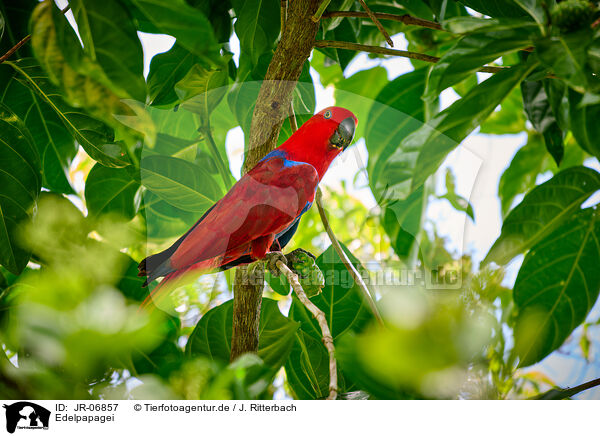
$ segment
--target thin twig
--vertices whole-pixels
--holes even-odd
[[[322,334],[322,340],[327,350],[329,357],[329,368],[330,376],[328,400],[335,400],[337,396],[338,385],[337,384],[337,363],[335,357],[335,350],[331,333],[324,312],[319,309],[307,296],[299,282],[297,275],[293,272],[280,260],[275,263],[278,268],[286,277],[299,299],[315,318],[319,324]]]
[[[315,42],[315,47],[327,47],[365,52],[410,58],[411,59],[420,60],[426,62],[435,63],[439,61],[439,57],[429,55],[421,53],[387,48],[383,47],[366,45],[355,43],[340,41],[320,40]],[[476,70],[480,72],[495,73],[511,67],[497,66],[484,66]]]
[[[298,129],[297,121],[293,105],[293,98],[291,102],[290,100],[290,109],[289,120],[292,133],[295,133]]]
[[[3,55],[0,58],[0,64],[1,64],[5,61],[11,56],[21,47],[25,44],[31,39],[31,35],[29,34],[22,39],[18,42]],[[64,14],[70,9],[70,5],[68,5],[63,9],[60,11]]]
[[[402,15],[398,15],[386,13],[373,13],[378,20],[384,20],[401,22],[407,25],[412,25],[429,28],[434,30],[438,30],[447,31],[442,28],[440,24],[432,21],[422,19],[406,14]],[[370,18],[368,14],[364,12],[352,11],[333,11],[322,15],[322,18],[347,17]]]
[[[595,387],[600,386],[600,378],[597,378],[574,387],[565,389],[559,388],[555,388],[549,391],[539,395],[529,398],[538,400],[542,399],[545,400],[564,399],[569,398],[586,390]]]
[[[330,225],[322,203],[322,193],[319,187],[317,188],[316,199],[317,208],[326,231],[338,255],[349,272],[360,290],[364,300],[366,301],[378,322],[383,325],[383,320],[373,299],[364,281],[351,262],[343,250]]]
[[[394,46],[393,42],[390,37],[388,33],[382,25],[376,16],[371,10],[365,2],[364,0],[359,0],[359,2],[365,11],[376,26],[382,34],[386,40],[388,44],[392,47]]]
[[[311,18],[312,21],[316,23],[319,21],[325,10],[328,6],[331,0],[323,0],[319,7],[315,13]]]

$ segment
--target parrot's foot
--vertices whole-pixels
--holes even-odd
[[[286,265],[288,265],[288,261],[286,257],[282,252],[278,251],[272,251],[267,253],[264,260],[267,267],[271,275],[275,277],[279,277],[280,271],[277,265],[277,261],[282,261]]]

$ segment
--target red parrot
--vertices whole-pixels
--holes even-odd
[[[213,205],[194,225],[191,229],[166,250],[148,257],[138,265],[139,275],[147,277],[144,286],[160,277],[164,278],[142,305],[147,305],[154,295],[168,283],[172,283],[186,273],[203,273],[248,263],[264,258],[269,251],[281,251],[295,232],[300,218],[312,205],[318,184],[334,159],[351,143],[358,120],[351,111],[338,107],[330,107],[317,113],[305,123],[280,146],[268,154],[238,181],[225,196]]]

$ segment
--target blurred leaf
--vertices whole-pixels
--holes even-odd
[[[91,117],[83,110],[74,108],[66,104],[56,89],[49,81],[47,77],[33,59],[25,59],[20,61],[7,63],[18,72],[17,79],[34,91],[56,114],[75,139],[92,158],[105,166],[120,167],[127,165],[129,160],[127,156],[125,146],[121,143],[115,142],[113,131],[105,124]]]
[[[218,200],[222,194],[220,187],[204,169],[190,162],[169,156],[156,155],[144,157],[141,162],[141,184],[173,206],[192,212],[204,212]]]
[[[73,29],[58,8],[52,2],[43,2],[38,5],[32,17],[32,45],[36,57],[52,82],[61,88],[64,99],[72,106],[83,107],[93,116],[105,122],[116,130],[119,136],[134,146],[140,139],[141,134],[146,132],[142,120],[143,109],[136,112],[133,101],[121,100],[129,96],[125,92],[121,93],[110,88],[111,83],[95,61],[85,54]],[[132,126],[135,117],[140,125]]]
[[[496,241],[484,259],[484,263],[493,262],[502,265],[506,264],[516,255],[522,253],[534,245],[568,219],[581,205],[588,198],[595,192],[600,189],[600,173],[585,167],[573,167],[562,171],[546,182],[538,186],[526,195],[522,202],[510,212],[504,221],[500,237]]]
[[[410,186],[410,191],[414,191],[423,184],[428,177],[435,172],[440,164],[447,155],[451,151],[469,134],[489,116],[496,107],[510,92],[513,88],[519,84],[536,65],[521,64],[495,74],[473,89],[463,98],[455,102],[448,108],[437,115],[428,123],[402,141],[400,149],[419,150],[417,160],[411,175]],[[383,177],[388,176],[395,162],[399,161],[405,161],[406,157],[400,156],[397,151],[390,159],[383,171]],[[409,180],[405,177],[395,179],[393,186],[402,184],[407,187]]]
[[[9,82],[3,94],[0,99],[12,109],[24,122],[32,136],[41,160],[43,186],[53,191],[69,194],[75,193],[68,179],[68,168],[77,151],[77,147],[70,133],[59,118],[39,95],[13,77]]]
[[[136,193],[140,187],[139,181],[135,180],[126,168],[111,168],[105,167],[100,164],[95,164],[89,173],[85,185],[85,194],[86,204],[90,216],[95,217],[108,214],[115,214],[129,220],[133,218],[137,212],[138,206],[135,199]]]
[[[147,79],[149,100],[153,106],[167,107],[174,104],[178,101],[178,97],[175,91],[175,85],[186,76],[193,66],[198,62],[199,58],[176,42],[169,51],[155,55],[151,60],[149,72]]]
[[[2,195],[0,195],[0,263],[9,271],[14,274],[19,274],[25,267],[31,254],[21,245],[18,228],[23,222],[27,220],[31,212],[30,208],[35,204],[41,187],[41,169],[40,158],[32,137],[22,120],[7,107],[0,102],[0,129],[2,136],[0,143],[0,160],[2,167],[0,174],[0,186],[2,186]]]
[[[224,60],[220,55],[219,46],[215,38],[211,24],[201,11],[188,5],[184,0],[171,0],[167,2],[160,0],[131,0],[146,17],[152,23],[163,32],[176,38],[179,44],[208,63],[218,66],[224,64]]]
[[[269,369],[272,377],[279,370],[286,360],[292,347],[294,337],[299,328],[299,323],[292,321],[281,314],[275,300],[262,298],[259,328],[259,336],[258,355]],[[231,350],[232,322],[233,310],[233,301],[229,300],[207,312],[200,320],[191,334],[186,347],[186,354],[190,356],[204,355],[218,361],[229,362]]]
[[[232,0],[233,8],[236,14],[235,31],[240,41],[240,45],[242,54],[251,57],[253,66],[257,64],[261,55],[271,51],[280,32],[280,3],[276,0]]]
[[[546,147],[548,151],[554,159],[557,165],[560,165],[564,152],[563,139],[563,134],[557,122],[548,99],[545,89],[545,82],[549,81],[554,79],[545,79],[541,81],[525,81],[521,83],[521,90],[523,98],[523,105],[529,119],[536,130],[543,135]]]
[[[600,124],[598,121],[600,118],[600,104],[587,106],[580,105],[584,96],[569,88],[568,94],[569,106],[570,124],[573,135],[578,143],[584,150],[600,159],[600,144],[597,140],[600,134]]]
[[[408,261],[413,251],[417,236],[422,226],[423,213],[423,209],[425,198],[425,191],[422,186],[403,200],[394,200],[386,203],[385,195],[379,202],[384,209],[382,219],[382,226],[390,238],[390,241],[395,253],[404,261]]]
[[[545,26],[546,18],[543,4],[538,0],[512,0],[529,14],[540,26]],[[555,4],[555,0],[548,0],[545,4],[546,7],[551,7]]]
[[[145,102],[146,92],[146,87],[143,75],[143,56],[142,47],[134,26],[125,8],[116,0],[105,0],[101,2],[96,1],[72,0],[69,4],[73,13],[86,52],[90,58],[98,63],[108,78],[118,89],[126,91],[131,97],[139,101]],[[108,16],[109,20],[104,18]]]
[[[460,82],[475,72],[482,66],[504,55],[521,49],[531,45],[530,39],[533,32],[537,31],[537,26],[516,21],[511,28],[501,27],[497,29],[492,26],[487,32],[470,34],[462,38],[435,63],[428,78],[426,90],[424,98],[430,101],[438,97],[441,92],[448,87]]]
[[[232,20],[229,11],[232,7],[230,0],[187,0],[187,3],[203,12],[212,26],[216,38],[219,43],[228,43],[232,32]]]
[[[472,205],[463,197],[457,194],[455,188],[455,177],[450,168],[446,168],[446,194],[439,197],[439,198],[448,200],[454,209],[461,212],[465,212],[473,221],[475,220]]]
[[[486,0],[460,0],[460,2],[476,11],[488,16],[497,17],[518,17],[527,15],[525,11],[521,8],[519,6],[517,2],[513,0],[496,0],[493,2]]]
[[[20,1],[0,2],[0,14],[4,19],[4,33],[0,39],[0,53],[4,54],[30,33],[28,27],[30,17],[33,10],[38,4],[38,0],[18,0]],[[18,57],[31,56],[31,48],[29,44],[24,44],[15,52]]]
[[[524,367],[538,362],[558,348],[577,326],[583,322],[597,299],[600,288],[600,271],[596,262],[600,255],[600,222],[596,208],[588,208],[573,214],[557,228],[534,246],[526,256],[515,283],[514,292],[514,299],[518,312],[515,328],[515,351],[520,358],[519,366]]]

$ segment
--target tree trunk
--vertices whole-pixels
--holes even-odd
[[[275,148],[282,123],[289,114],[289,109],[295,87],[304,63],[308,58],[313,47],[318,28],[318,23],[314,23],[311,18],[318,8],[320,0],[289,0],[287,8],[287,17],[282,35],[266,74],[265,80],[261,86],[253,114],[249,140],[243,168],[244,173],[254,167],[262,157]],[[256,352],[258,348],[258,333],[261,301],[264,284],[264,274],[259,267],[249,281],[247,266],[236,269],[234,284],[234,299],[231,362],[245,352]]]

